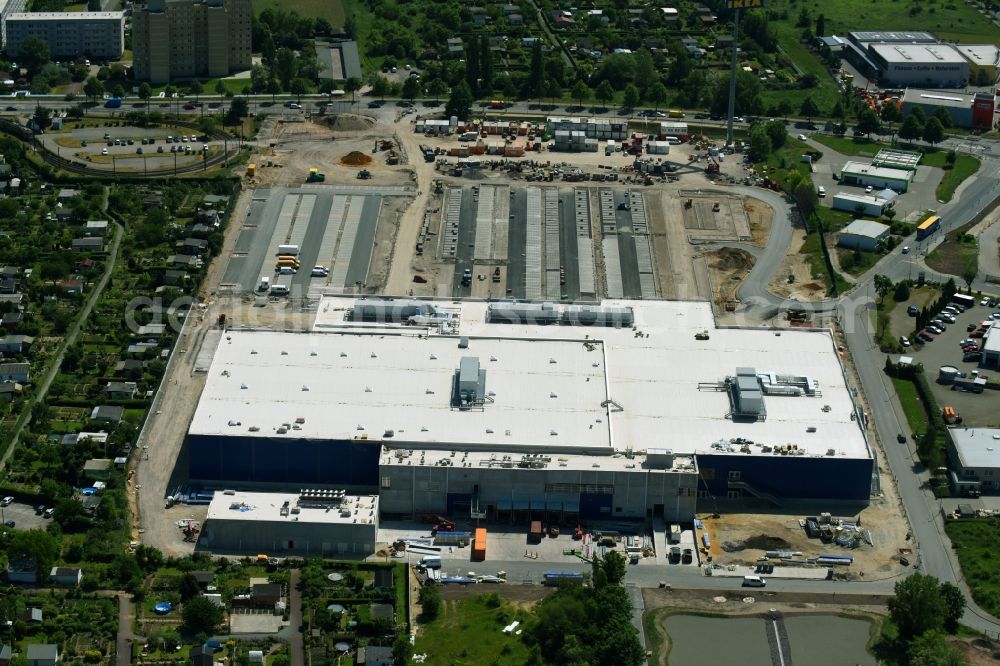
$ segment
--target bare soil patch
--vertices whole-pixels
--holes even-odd
[[[375,123],[373,119],[368,117],[351,114],[340,114],[333,116],[323,117],[319,122],[331,129],[339,132],[362,131],[366,131],[374,127]]]

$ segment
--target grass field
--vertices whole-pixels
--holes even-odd
[[[888,147],[888,144],[881,144],[874,141],[864,140],[857,140],[847,137],[841,137],[817,134],[810,137],[817,142],[826,146],[843,155],[848,156],[856,156],[873,157],[882,147]]]
[[[913,382],[905,379],[893,379],[893,384],[911,432],[918,433],[924,432],[927,427],[927,417]]]
[[[873,3],[866,0],[844,0],[836,3],[809,3],[808,8],[813,29],[816,16],[821,13],[825,16],[825,35],[846,35],[849,31],[870,30],[922,30],[932,32],[940,39],[960,41],[967,43],[991,43],[1000,46],[1000,31],[968,3],[958,1],[945,4],[909,4],[896,0],[880,3]],[[778,33],[783,48],[789,34],[796,42],[803,29],[795,27],[802,4],[788,0],[774,0],[767,6],[770,12],[788,11],[788,19],[773,22],[779,29]],[[910,14],[911,7],[921,10],[914,15]]]
[[[493,594],[486,594],[457,601],[452,600],[443,602],[441,615],[434,621],[422,627],[414,647],[414,654],[427,653],[426,665],[474,664],[527,664],[529,653],[528,649],[518,636],[503,633],[503,627],[518,619],[522,627],[530,616]]]
[[[939,201],[946,202],[950,201],[959,185],[966,179],[970,177],[977,172],[981,164],[979,160],[973,157],[965,155],[959,155],[954,166],[950,169],[946,169],[943,178],[936,190],[936,196]]]
[[[927,266],[936,271],[956,276],[956,281],[961,282],[963,273],[967,268],[971,270],[978,267],[978,245],[974,237],[967,236],[967,232],[971,225],[966,225],[947,234],[945,241],[938,245],[928,256],[926,260]]]
[[[344,8],[341,0],[297,0],[293,3],[283,2],[279,0],[252,0],[252,5],[255,15],[258,15],[267,8],[289,10],[294,11],[301,16],[313,18],[324,18],[334,27],[343,27],[345,16]]]
[[[1000,556],[1000,523],[997,519],[985,519],[954,521],[946,522],[945,527],[959,561],[965,579],[971,590],[973,598],[983,609],[994,615],[1000,614],[1000,567],[998,563]]]

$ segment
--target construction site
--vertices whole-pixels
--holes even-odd
[[[327,486],[358,492],[378,490],[383,528],[412,532],[418,512],[470,519],[472,510],[499,526],[493,544],[520,548],[519,526],[540,510],[548,523],[566,526],[615,519],[677,521],[685,526],[678,560],[703,564],[712,551],[698,541],[693,522],[700,494],[764,508],[780,497],[809,498],[809,493],[865,505],[872,489],[872,459],[863,435],[842,435],[830,446],[778,452],[777,441],[742,443],[739,432],[668,440],[668,457],[657,458],[659,445],[618,445],[605,429],[620,416],[620,390],[583,401],[595,420],[579,428],[526,419],[526,404],[511,411],[510,425],[448,426],[457,455],[421,436],[420,405],[447,394],[461,363],[412,367],[417,358],[451,358],[458,336],[507,337],[478,357],[493,383],[537,375],[546,388],[536,399],[555,406],[560,394],[583,396],[609,381],[601,367],[594,377],[535,371],[561,354],[552,341],[525,341],[520,327],[490,323],[481,300],[549,301],[568,322],[594,312],[571,310],[574,302],[599,310],[657,304],[637,327],[680,360],[691,356],[691,345],[727,337],[714,324],[768,242],[779,204],[767,191],[744,187],[750,174],[736,154],[723,160],[708,141],[671,143],[667,154],[584,152],[525,151],[524,156],[483,154],[478,164],[449,154],[459,138],[414,132],[413,114],[399,110],[392,119],[348,115],[297,122],[266,121],[226,235],[225,246],[205,281],[203,307],[187,322],[149,429],[150,456],[137,465],[139,531],[167,552],[184,552],[195,546],[175,527],[179,521],[205,522],[207,505],[174,500],[165,511],[163,497],[192,498],[216,488]],[[411,349],[406,321],[353,324],[346,318],[354,295],[438,298],[434,311],[463,326],[443,333],[433,352]],[[376,360],[390,351],[412,361],[379,366],[399,387],[421,378],[433,382],[407,398],[386,396],[389,385],[354,387],[379,404],[356,403],[341,420],[341,399],[323,395],[328,376],[347,377],[324,364],[345,358]],[[723,399],[741,364],[777,372],[764,348],[737,344],[744,356],[690,379],[716,388],[691,388],[696,405]],[[647,535],[622,533],[617,546],[641,549],[644,561],[672,561],[667,522]],[[802,373],[813,357],[832,362],[821,381],[844,381],[834,347],[826,335],[819,347],[790,358],[786,338],[780,339],[790,374]],[[582,329],[603,356],[619,346],[635,349],[633,325],[621,320],[622,328]],[[222,360],[240,328],[255,329],[238,347],[257,358],[280,354],[260,368],[259,379],[236,379],[245,359]],[[431,491],[458,463],[482,476],[480,490]],[[544,477],[595,475],[598,491],[568,488],[546,493]],[[222,380],[239,388],[230,405],[246,412],[230,414],[211,398]],[[523,426],[530,435],[523,450],[485,441]],[[675,311],[681,333],[657,299],[688,299],[712,302]],[[381,423],[379,401],[388,399],[411,424]],[[817,476],[819,463],[837,466],[837,483],[794,485]],[[538,555],[562,559],[572,537],[565,531]],[[652,418],[638,394],[623,407],[630,420]],[[838,426],[859,429],[846,402],[834,409]],[[521,499],[510,485],[519,474],[539,492]],[[658,479],[659,502],[632,480],[651,475]],[[777,475],[793,483],[776,489],[769,480],[775,465],[804,470]],[[264,424],[279,396],[296,396],[291,407]],[[763,514],[758,533],[777,532],[786,521]],[[899,506],[882,495],[871,505],[891,516]],[[778,399],[833,404],[826,387],[820,397]],[[499,372],[497,357],[529,364]],[[394,347],[367,348],[376,337],[388,335]],[[483,403],[480,408],[499,416],[512,408]],[[415,482],[428,486],[425,499],[414,503]],[[777,438],[802,441],[797,425]],[[286,375],[283,369],[298,367],[291,357],[305,353],[299,372]],[[548,458],[521,464],[522,451]],[[380,375],[358,364],[369,385]],[[268,334],[292,336],[285,341],[263,342]],[[445,301],[458,297],[468,304],[457,310]],[[377,543],[392,543],[394,532],[385,532]],[[735,487],[730,482],[736,469],[745,475]],[[381,333],[358,337],[359,326]],[[702,464],[715,476],[706,485]],[[467,417],[456,407],[444,411]]]

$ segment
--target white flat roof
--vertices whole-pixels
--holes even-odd
[[[1000,429],[988,428],[952,428],[949,432],[962,463],[965,468],[995,468],[1000,467]]]
[[[315,506],[299,506],[299,494],[294,493],[236,492],[230,495],[217,490],[209,506],[206,521],[214,519],[232,521],[265,522],[290,522],[353,525],[378,525],[378,497],[374,495],[346,495],[340,503],[341,510]],[[283,512],[286,501],[288,510]]]
[[[889,63],[896,64],[912,63],[933,64],[957,63],[961,64],[966,62],[965,58],[952,46],[948,44],[921,44],[888,43],[884,44],[872,44],[869,48]]]
[[[1000,353],[1000,327],[992,326],[991,325],[984,337],[983,351],[986,352]]]
[[[473,467],[521,467],[522,455],[483,451],[463,451],[451,457],[450,452],[437,449],[406,449],[411,455],[406,455],[391,442],[387,442],[380,454],[380,465],[410,465],[439,466],[443,464],[458,467],[465,463]],[[658,464],[651,466],[647,464],[647,456],[641,453],[636,453],[630,456],[620,453],[596,458],[592,455],[555,453],[551,455],[546,467],[547,469],[558,468],[582,471],[592,471],[597,468],[606,471],[623,471],[631,469],[643,469],[649,471],[667,473],[697,472],[695,458],[690,454],[680,454],[672,452],[672,466],[663,468]],[[446,458],[449,462],[443,463]]]
[[[860,175],[891,180],[897,180],[909,182],[914,174],[910,171],[885,167],[878,167],[861,162],[853,161],[847,161],[842,168],[842,174]]]
[[[888,233],[890,228],[888,225],[868,220],[857,219],[852,222],[839,233],[860,236],[877,239]]]
[[[434,430],[441,430],[454,421],[473,420],[473,425],[461,428],[478,436],[467,444],[482,449],[512,441],[531,441],[517,434],[544,413],[544,421],[565,420],[566,425],[552,427],[560,434],[551,436],[547,424],[532,446],[541,449],[569,444],[578,449],[609,450],[668,448],[681,453],[709,452],[718,441],[742,438],[773,447],[793,443],[813,455],[826,455],[832,448],[838,456],[869,457],[867,444],[858,424],[851,417],[855,406],[845,382],[838,352],[829,331],[716,328],[710,304],[703,302],[661,301],[604,301],[602,305],[632,308],[637,329],[625,328],[494,324],[486,322],[487,303],[436,301],[439,310],[451,316],[454,335],[440,336],[436,330],[406,326],[354,324],[343,320],[355,302],[352,298],[326,297],[319,304],[314,331],[341,331],[333,340],[344,340],[348,331],[370,338],[369,347],[391,348],[401,343],[401,338],[379,337],[389,331],[431,336],[419,345],[444,336],[455,357],[478,354],[487,370],[486,389],[491,390],[494,363],[510,363],[502,351],[516,339],[540,348],[516,363],[527,369],[517,371],[518,390],[531,397],[532,410],[520,413],[511,410],[510,437],[494,425],[493,410],[512,398],[499,390],[496,403],[486,405],[483,412],[448,412],[438,407],[420,414],[417,422],[408,423],[406,439],[415,439],[413,431],[440,415],[450,419]],[[750,423],[736,422],[726,416],[730,408],[728,394],[699,384],[719,382],[747,365],[757,372],[809,376],[822,397],[764,396],[767,420]],[[399,419],[395,408],[378,411],[375,422],[362,424],[376,438],[386,429],[395,429],[393,446],[399,446]],[[549,388],[554,375],[569,374],[561,379],[574,393]],[[383,368],[374,374],[389,373],[398,383],[411,366],[404,364],[405,372]],[[469,349],[457,351],[456,335],[470,336]],[[619,407],[594,405],[602,392]],[[206,396],[221,370],[213,365]],[[709,332],[709,340],[695,340],[695,333]],[[590,383],[607,383],[598,393]],[[416,434],[435,442],[430,433]],[[558,364],[548,365],[548,358],[557,358]],[[551,389],[561,397],[547,398]],[[596,347],[586,352],[585,342]],[[497,355],[498,362],[485,360]]]

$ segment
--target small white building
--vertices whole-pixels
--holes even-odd
[[[860,162],[848,161],[841,170],[841,184],[848,185],[869,186],[879,189],[889,188],[897,192],[906,192],[914,176],[914,171],[883,167],[879,167]]]
[[[857,194],[843,192],[839,192],[832,197],[832,208],[835,210],[842,210],[854,214],[858,214],[876,217],[883,215],[886,209],[891,202],[873,195]]]
[[[867,251],[873,251],[889,237],[890,227],[883,224],[867,220],[855,220],[841,231],[838,240],[838,245],[842,247]]]
[[[950,428],[948,432],[948,453],[953,486],[958,486],[960,490],[976,490],[987,492],[1000,490],[1000,429],[990,428]]]
[[[996,369],[1000,369],[1000,327],[995,326],[991,326],[985,336],[982,348],[982,353],[981,366],[988,367]]]

